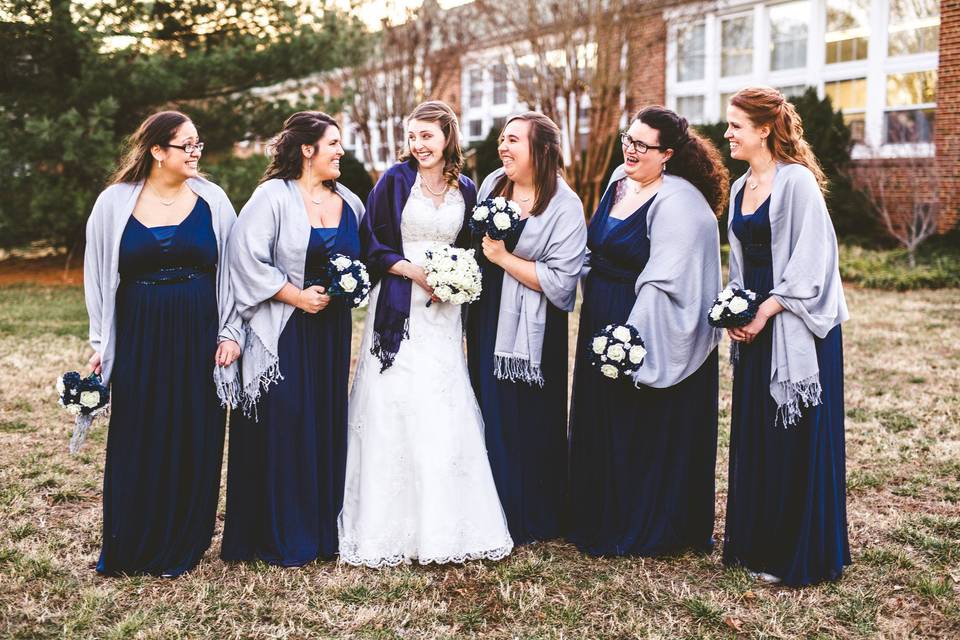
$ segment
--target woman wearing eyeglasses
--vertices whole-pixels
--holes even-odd
[[[224,249],[237,215],[222,189],[199,176],[198,165],[203,146],[193,123],[182,113],[167,110],[148,117],[130,139],[130,150],[105,191],[100,194],[87,223],[84,284],[93,353],[89,363],[111,388],[111,409],[103,487],[103,545],[96,571],[107,575],[144,573],[172,577],[194,568],[208,547],[213,533],[220,482],[226,405],[235,403],[240,389],[236,363],[244,336],[234,302]]]
[[[602,556],[634,555],[649,556],[689,549],[708,551],[713,545],[714,483],[718,411],[718,333],[705,322],[708,309],[721,285],[718,220],[726,199],[728,176],[716,148],[688,128],[686,120],[666,108],[655,106],[641,110],[621,138],[625,163],[616,169],[590,224],[571,409],[571,486],[569,539],[587,554]],[[638,329],[648,351],[643,365],[631,380],[610,380],[590,365],[588,349],[593,337],[608,324],[628,324]]]

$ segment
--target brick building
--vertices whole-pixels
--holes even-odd
[[[841,109],[857,143],[852,153],[858,166],[891,172],[889,194],[899,190],[906,208],[911,187],[919,182],[916,173],[937,167],[941,230],[952,228],[960,221],[960,0],[729,0],[721,4],[677,2],[632,24],[625,104],[627,113],[644,104],[660,103],[674,109],[696,124],[723,121],[728,99],[739,88],[753,84],[776,86],[789,97],[812,85]],[[509,114],[523,109],[498,51],[464,51],[459,59],[461,90],[457,96],[441,95],[459,107],[462,128],[468,143],[483,139],[491,128],[498,128]],[[373,145],[375,158],[360,158],[377,169],[386,167],[398,142],[385,136]],[[916,158],[930,158],[930,163],[917,162]]]

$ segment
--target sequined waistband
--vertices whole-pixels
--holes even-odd
[[[125,281],[136,284],[147,285],[164,285],[181,283],[214,274],[216,271],[216,265],[209,265],[201,267],[176,267],[162,268],[152,272],[141,274]]]

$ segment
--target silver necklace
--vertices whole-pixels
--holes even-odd
[[[154,193],[161,205],[169,207],[176,201],[182,191],[185,183],[181,183],[180,187],[174,195],[172,199],[168,200],[164,200],[162,196],[156,188],[148,181],[146,183]]]
[[[432,189],[423,174],[418,172],[421,179],[421,185],[425,187],[429,193],[435,196],[441,196],[445,194],[449,187],[449,185],[445,181],[442,188],[439,192]]]
[[[657,175],[657,177],[653,179],[646,183],[641,182],[643,181],[630,179],[630,181],[636,183],[633,185],[633,190],[635,194],[639,195],[643,189],[655,183],[661,177]]]

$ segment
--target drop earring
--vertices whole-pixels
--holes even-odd
[[[158,160],[159,167],[162,171],[163,166],[163,162],[162,159],[160,160]]]

